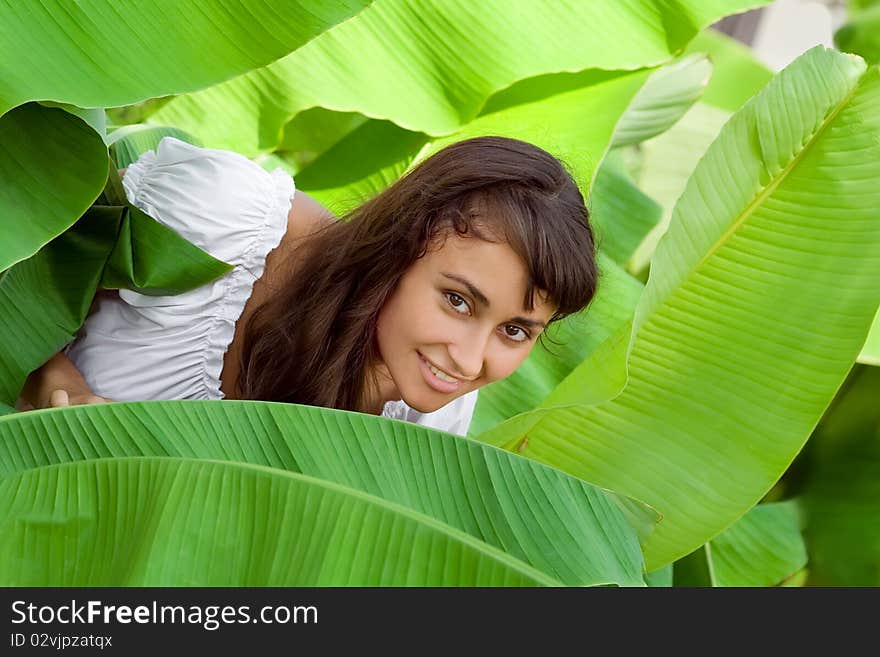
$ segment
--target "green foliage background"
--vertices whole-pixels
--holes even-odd
[[[775,76],[735,42],[706,27],[725,16],[767,3],[756,0],[586,3],[262,0],[222,9],[213,2],[126,5],[124,15],[97,0],[70,5],[0,6],[0,179],[0,472],[0,581],[5,585],[638,585],[665,586],[876,585],[880,579],[877,394],[880,252],[880,86],[873,41],[876,3],[858,2],[836,39],[839,50],[812,49]],[[73,338],[100,287],[166,295],[207,283],[229,269],[127,203],[115,172],[167,136],[242,153],[268,169],[283,166],[302,189],[341,215],[448,143],[484,133],[532,140],[566,162],[588,201],[600,245],[601,291],[588,310],[552,328],[557,347],[537,348],[514,376],[483,389],[468,438],[363,414],[257,402],[142,402],[16,413],[13,408],[26,375]]]

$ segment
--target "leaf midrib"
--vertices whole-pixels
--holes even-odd
[[[211,464],[226,468],[266,473],[272,476],[303,481],[308,484],[325,488],[388,510],[439,531],[460,544],[464,544],[545,586],[564,586],[561,582],[490,544],[486,543],[467,533],[438,519],[413,509],[354,488],[301,473],[288,471],[263,465],[221,460],[166,456],[137,456],[133,457],[106,457],[56,463],[20,471],[11,477],[5,477],[6,480],[23,476],[38,476],[37,472],[53,469],[73,469],[108,462],[130,463],[135,462],[168,462],[195,464]]]
[[[864,74],[864,70],[856,81],[853,87],[826,118],[804,146],[780,172],[776,177],[771,178],[771,182],[760,191],[715,243],[707,251],[700,260],[691,270],[686,278],[676,289],[679,289],[697,272],[701,269],[708,259],[714,256],[747,219],[749,219],[763,202],[770,197],[788,176],[820,140],[828,128],[842,111],[849,105],[859,88],[859,84]],[[756,126],[759,118],[755,116]],[[690,180],[694,180],[693,175]]]

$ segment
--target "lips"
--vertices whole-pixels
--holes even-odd
[[[450,382],[444,381],[439,378],[432,372],[426,359],[419,353],[419,364],[420,370],[427,384],[433,389],[439,392],[446,393],[450,393],[455,391],[462,385],[462,381]]]

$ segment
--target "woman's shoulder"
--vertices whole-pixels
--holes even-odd
[[[287,228],[287,218],[296,189],[293,178],[281,168],[268,172],[241,154],[231,151],[196,146],[172,137],[164,137],[154,151],[147,151],[128,167],[123,180],[123,185],[130,202],[189,241],[215,256],[232,264],[248,266],[246,261],[251,250],[256,250],[264,242],[275,242]]]
[[[298,241],[309,237],[336,222],[338,218],[328,209],[311,196],[300,190],[295,195],[289,212],[287,232],[291,239]]]
[[[299,189],[293,198],[287,217],[285,231],[276,248],[269,252],[265,262],[264,274],[255,286],[245,314],[253,307],[257,307],[271,295],[275,289],[284,283],[307,252],[309,240],[328,226],[336,222],[338,218],[318,201]]]
[[[224,356],[224,363],[221,377],[222,381],[222,391],[229,397],[235,395],[239,373],[239,360],[246,327],[253,312],[272,297],[289,280],[289,276],[294,275],[297,265],[306,252],[305,247],[310,237],[338,219],[326,208],[308,194],[298,190],[293,198],[287,217],[285,231],[277,246],[269,252],[265,260],[265,268],[260,277],[255,282],[241,314],[234,335]]]

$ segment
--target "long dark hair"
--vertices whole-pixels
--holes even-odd
[[[529,272],[524,308],[533,310],[535,289],[544,291],[555,308],[551,323],[586,307],[595,295],[598,277],[593,236],[584,199],[565,165],[547,152],[525,141],[486,135],[448,145],[410,170],[391,186],[311,237],[304,258],[286,286],[254,312],[246,326],[240,365],[239,390],[241,398],[288,402],[361,411],[370,385],[375,385],[374,366],[380,361],[375,330],[379,312],[404,273],[426,250],[435,237],[450,230],[495,242],[479,228],[486,225],[521,257]]]

